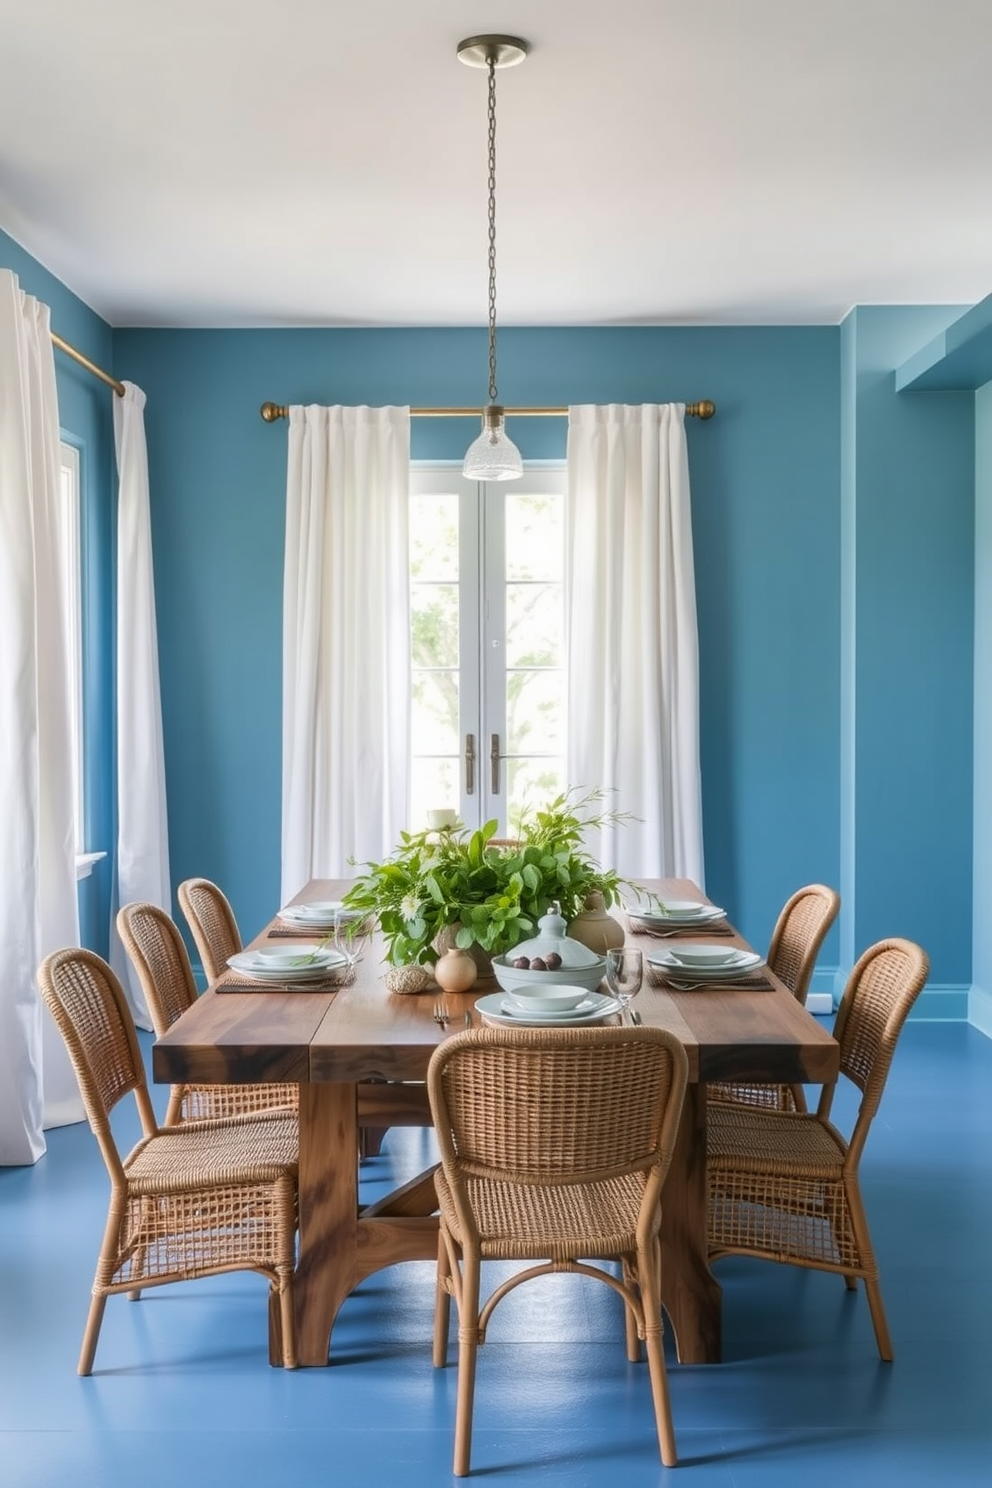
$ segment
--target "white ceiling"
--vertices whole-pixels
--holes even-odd
[[[987,0],[670,0],[498,0],[280,0],[0,0],[0,226],[113,325],[479,325],[486,320],[486,77],[455,60],[458,40],[485,30],[521,34],[533,44],[526,63],[498,74],[499,323],[504,324],[836,323],[854,303],[973,304],[992,290],[992,4]]]

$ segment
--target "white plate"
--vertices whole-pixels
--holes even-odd
[[[720,906],[702,905],[691,910],[680,910],[674,902],[662,911],[649,908],[627,907],[626,911],[628,915],[653,927],[668,928],[680,926],[687,927],[697,925],[701,926],[724,919],[726,912]]]
[[[265,950],[241,952],[229,957],[227,964],[232,970],[260,981],[288,982],[320,980],[329,972],[347,965],[347,958],[336,951],[317,949],[312,953],[302,952],[296,965],[265,954]]]
[[[278,912],[280,918],[291,923],[319,928],[333,925],[336,918],[342,924],[364,917],[364,912],[345,906],[342,901],[318,901],[304,904],[286,906]]]
[[[755,952],[738,952],[739,958],[729,965],[709,966],[690,966],[678,961],[670,950],[649,952],[646,958],[650,965],[662,971],[669,980],[695,983],[702,982],[708,983],[729,982],[748,976],[765,963],[762,956]]]
[[[511,1012],[505,1009],[513,1006],[506,1001],[507,994],[503,992],[484,995],[476,1001],[476,1008],[483,1021],[491,1026],[516,1027],[580,1026],[584,1024],[597,1022],[621,1010],[621,1004],[615,999],[593,991],[588,994],[589,1007],[584,1003],[578,1008],[561,1014],[545,1013],[526,1013],[515,1009]]]

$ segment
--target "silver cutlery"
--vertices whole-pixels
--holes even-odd
[[[433,1019],[440,1027],[445,1027],[450,1020],[450,1013],[447,1005],[443,1000],[439,1000],[434,1004],[433,1013]]]

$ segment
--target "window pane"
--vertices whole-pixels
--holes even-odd
[[[457,582],[459,577],[458,522],[458,495],[415,495],[410,498],[410,572],[412,580],[427,580]]]
[[[564,760],[560,757],[555,758],[511,760],[507,761],[508,822],[511,832],[519,826],[521,813],[546,805],[565,789]]]
[[[564,722],[564,681],[562,673],[555,671],[516,671],[507,673],[507,751],[512,754],[557,754],[563,752]]]
[[[506,587],[506,666],[561,666],[563,657],[562,644],[562,586],[555,584],[533,583],[509,583]]]
[[[459,759],[445,759],[417,758],[412,761],[411,788],[411,801],[409,829],[414,831],[426,829],[427,824],[427,811],[448,808],[459,811]]]
[[[459,657],[458,636],[458,588],[456,584],[414,583],[411,588],[411,659],[414,667],[458,666]]]
[[[506,576],[508,581],[526,579],[562,580],[564,540],[563,533],[564,500],[560,495],[527,495],[518,491],[506,496],[505,518],[506,530]]]
[[[83,721],[82,684],[82,618],[80,522],[79,455],[74,446],[61,443],[59,552],[62,571],[62,588],[65,599],[65,640],[69,673],[70,699],[70,746],[72,764],[76,854],[85,851],[84,831]]]
[[[456,671],[414,671],[412,678],[411,732],[413,752],[417,754],[457,754],[459,745],[458,710],[459,677]]]

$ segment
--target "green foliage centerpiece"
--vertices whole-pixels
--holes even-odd
[[[603,793],[596,791],[580,797],[568,790],[544,808],[523,812],[514,842],[493,844],[498,824],[492,820],[474,832],[458,826],[435,831],[402,834],[399,848],[383,863],[367,863],[343,900],[350,907],[376,916],[394,965],[435,963],[438,954],[434,941],[449,927],[458,926],[452,942],[464,950],[476,945],[489,954],[503,954],[535,933],[538,920],[556,900],[566,921],[583,911],[588,893],[600,891],[607,906],[618,901],[622,879],[616,871],[601,869],[581,846],[585,832],[622,819],[622,813],[601,810]]]

